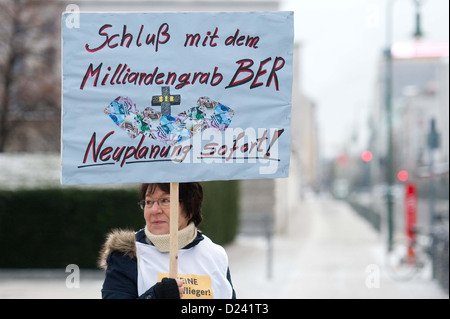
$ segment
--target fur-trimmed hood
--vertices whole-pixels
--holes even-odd
[[[108,268],[107,259],[110,254],[114,252],[119,252],[124,256],[128,257],[132,259],[136,257],[136,241],[143,243],[148,243],[146,239],[146,235],[144,229],[142,229],[137,232],[130,230],[115,229],[107,235],[107,239],[100,252],[100,255],[98,261],[98,267],[104,270]],[[201,232],[197,230],[197,236],[191,243],[181,249],[188,249],[198,244],[204,238]]]
[[[107,239],[100,252],[98,263],[99,268],[106,270],[107,268],[107,258],[111,253],[115,252],[119,252],[133,259],[136,255],[136,243],[135,232],[131,230],[114,229],[111,233],[108,234]]]

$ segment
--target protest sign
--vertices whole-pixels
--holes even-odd
[[[63,14],[62,21],[63,118],[62,133],[62,184],[83,184],[158,182],[178,182],[243,179],[276,178],[288,176],[290,152],[290,122],[292,87],[293,31],[293,12],[246,12],[242,13],[79,13],[76,24],[68,22],[70,13]]]

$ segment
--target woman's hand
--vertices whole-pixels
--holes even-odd
[[[181,279],[176,279],[177,285],[179,290],[180,298],[180,300],[183,296],[184,292],[183,283]]]
[[[161,282],[157,283],[154,287],[154,292],[157,299],[181,299],[183,296],[183,290],[184,292],[183,284],[181,279],[163,278]]]

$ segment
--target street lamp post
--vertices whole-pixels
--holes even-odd
[[[387,127],[387,145],[386,168],[386,174],[387,190],[386,199],[387,203],[388,235],[388,250],[391,251],[392,249],[394,233],[394,207],[393,188],[395,176],[394,169],[393,127],[392,120],[392,94],[393,72],[392,43],[392,28],[394,0],[388,0],[387,4],[386,27],[385,71],[385,103]],[[423,0],[413,0],[416,7],[416,24],[414,36],[417,41],[420,40],[423,34],[421,27],[421,13],[420,11]]]
[[[422,0],[414,0],[416,7],[416,26],[415,31],[413,36],[417,41],[420,40],[423,35],[421,27],[421,13],[420,11],[422,3]]]
[[[392,44],[392,15],[394,0],[389,0],[387,4],[386,35],[385,64],[385,103],[387,127],[387,142],[386,171],[387,192],[386,194],[387,210],[388,232],[388,251],[392,250],[394,227],[394,205],[392,188],[394,183],[393,137],[392,130],[392,54],[391,50]]]

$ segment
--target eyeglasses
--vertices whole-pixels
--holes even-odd
[[[143,211],[146,207],[149,208],[153,207],[153,205],[157,202],[159,206],[160,207],[164,209],[169,208],[170,206],[170,199],[167,199],[163,198],[155,201],[151,200],[142,200],[138,202],[138,204]]]

